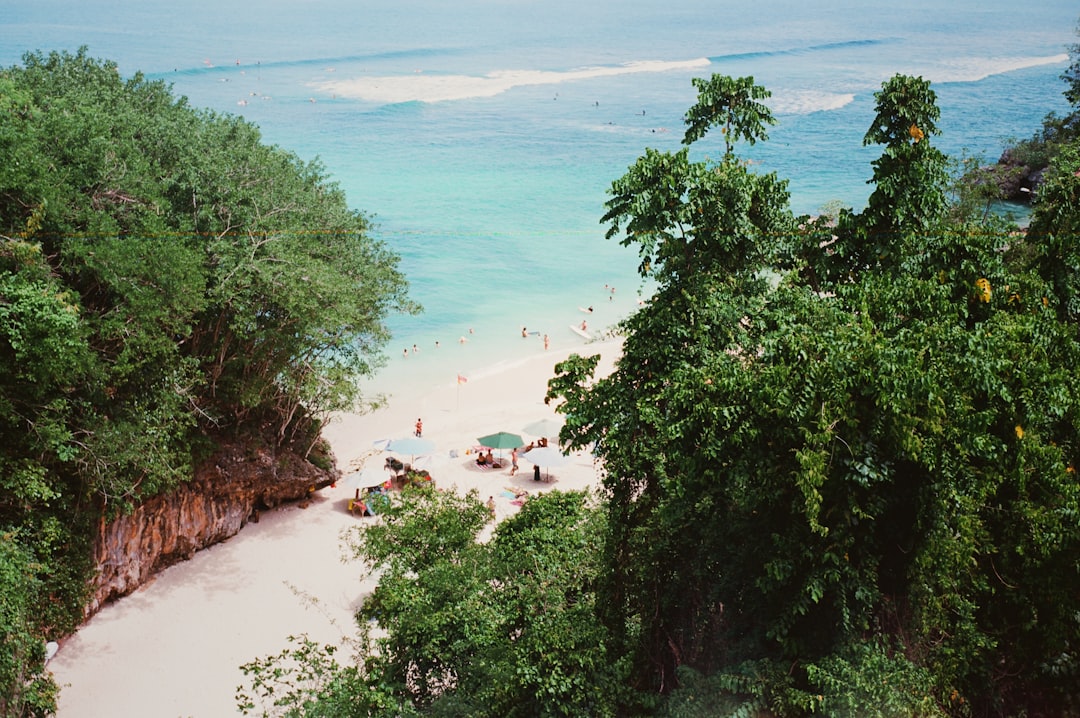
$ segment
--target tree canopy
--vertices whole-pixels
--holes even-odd
[[[596,581],[604,519],[582,493],[551,492],[529,499],[518,513],[497,525],[489,540],[480,540],[491,515],[473,491],[467,497],[422,486],[408,488],[380,513],[380,518],[350,538],[351,552],[379,575],[378,587],[359,610],[361,637],[350,644],[359,654],[355,666],[335,665],[336,646],[317,646],[306,638],[298,639],[298,647],[244,666],[252,687],[237,694],[242,711],[265,716],[421,715],[499,717],[612,715],[621,670],[606,652],[603,627],[596,622]],[[325,672],[306,681],[317,669]]]
[[[192,108],[161,82],[121,77],[114,64],[88,57],[85,49],[77,53],[27,54],[21,65],[0,70],[0,278],[0,530],[26,547],[39,571],[47,609],[38,614],[39,630],[62,633],[80,618],[88,559],[86,542],[98,519],[191,479],[193,463],[214,441],[243,434],[311,456],[327,413],[360,403],[356,379],[379,367],[390,311],[415,311],[393,252],[372,237],[369,218],[352,208],[319,164],[263,142],[258,128],[238,118]]]
[[[879,714],[928,715],[1076,709],[1080,626],[1074,604],[1080,588],[1080,487],[1076,481],[1079,343],[1069,314],[1073,293],[1072,205],[1048,194],[1032,223],[1031,251],[1018,251],[1025,238],[1000,223],[948,215],[944,156],[931,145],[938,113],[927,81],[899,75],[884,83],[866,142],[882,145],[867,209],[830,218],[791,217],[780,181],[749,175],[729,148],[718,166],[695,165],[652,151],[613,186],[606,222],[657,261],[658,294],[627,323],[623,356],[612,376],[592,382],[593,361],[578,357],[559,366],[550,391],[569,418],[562,439],[577,448],[594,445],[604,460],[609,532],[603,601],[615,653],[634,657],[634,684],[647,692],[673,693],[673,705],[709,698],[731,710],[755,708],[786,714],[879,710]],[[713,215],[690,210],[709,181],[708,195],[724,208]],[[754,202],[755,187],[768,183],[767,202]],[[671,198],[661,209],[648,200],[664,192]],[[722,249],[740,242],[747,247],[729,258]],[[1053,187],[1070,187],[1064,171]]]

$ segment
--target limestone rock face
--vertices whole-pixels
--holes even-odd
[[[161,569],[191,557],[196,551],[234,536],[249,520],[258,521],[258,512],[275,507],[284,502],[305,499],[311,492],[332,484],[338,472],[321,469],[289,451],[231,445],[223,447],[197,469],[193,480],[170,494],[152,497],[141,504],[131,513],[101,524],[95,542],[95,558],[98,572],[92,597],[86,608],[86,617],[92,616],[105,602],[133,592]]]

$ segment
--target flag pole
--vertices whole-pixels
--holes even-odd
[[[462,383],[463,384],[467,382],[467,378],[459,372],[457,375],[457,405],[456,412],[460,412],[460,395]]]

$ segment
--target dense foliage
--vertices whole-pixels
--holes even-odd
[[[368,219],[350,208],[319,165],[262,142],[258,129],[238,118],[192,109],[163,83],[119,76],[115,66],[80,53],[27,54],[23,64],[0,71],[0,259],[0,531],[19,547],[3,554],[39,585],[29,619],[37,635],[63,633],[80,618],[89,561],[88,539],[102,518],[189,479],[201,446],[246,432],[309,455],[327,412],[352,406],[359,400],[354,379],[376,368],[387,331],[382,321],[390,310],[412,310],[394,254],[370,237]]]
[[[591,383],[592,360],[577,357],[563,364],[551,388],[569,419],[564,439],[577,448],[593,445],[605,461],[609,520],[603,605],[613,653],[634,658],[634,685],[645,692],[671,693],[670,713],[695,716],[694,704],[727,713],[767,709],[779,714],[904,715],[1061,713],[1080,710],[1080,489],[1075,474],[1080,424],[1080,347],[1076,335],[1075,153],[1065,154],[1026,240],[1012,228],[947,212],[945,159],[931,144],[938,114],[933,93],[922,79],[898,76],[883,85],[866,143],[882,145],[867,209],[814,220],[789,216],[782,182],[749,174],[729,150],[719,165],[689,164],[679,155],[647,154],[613,188],[606,222],[643,256],[642,269],[660,285],[651,303],[628,321],[624,354],[613,376]]]
[[[360,610],[362,631],[357,665],[342,667],[335,663],[336,646],[318,646],[299,638],[298,647],[244,666],[253,687],[237,696],[241,709],[263,715],[347,716],[352,715],[519,717],[611,715],[619,682],[615,680],[619,667],[605,651],[604,628],[596,622],[597,545],[603,540],[603,516],[579,493],[552,492],[527,500],[520,512],[499,524],[489,538],[484,530],[491,516],[474,491],[468,496],[439,492],[428,485],[409,488],[350,542],[355,555],[379,572],[379,585]]]

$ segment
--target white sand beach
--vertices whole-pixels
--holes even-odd
[[[260,523],[250,524],[236,536],[164,571],[134,594],[106,606],[75,634],[64,641],[49,666],[61,688],[58,714],[61,718],[138,716],[147,718],[208,717],[238,714],[233,693],[245,680],[239,666],[288,647],[287,636],[304,633],[321,642],[335,642],[352,631],[352,612],[374,584],[358,561],[344,561],[340,532],[372,518],[354,517],[346,509],[354,490],[343,481],[320,492],[305,510],[294,505],[263,513]],[[493,495],[498,519],[518,510],[507,488],[514,487],[532,492],[583,489],[596,484],[596,468],[589,454],[578,453],[564,466],[549,469],[552,481],[534,482],[532,464],[520,458],[518,474],[511,477],[508,460],[501,470],[480,470],[465,452],[476,445],[476,438],[502,430],[520,434],[527,442],[534,438],[522,429],[529,423],[558,415],[542,401],[555,364],[571,351],[546,352],[469,376],[466,383],[454,382],[427,390],[420,386],[406,387],[376,413],[338,416],[325,432],[345,473],[365,465],[380,470],[387,455],[376,450],[375,441],[411,436],[417,417],[423,420],[423,435],[437,446],[425,464],[440,488],[480,491],[482,501]],[[601,353],[600,375],[610,372],[621,346],[614,340],[576,349],[582,354]]]

